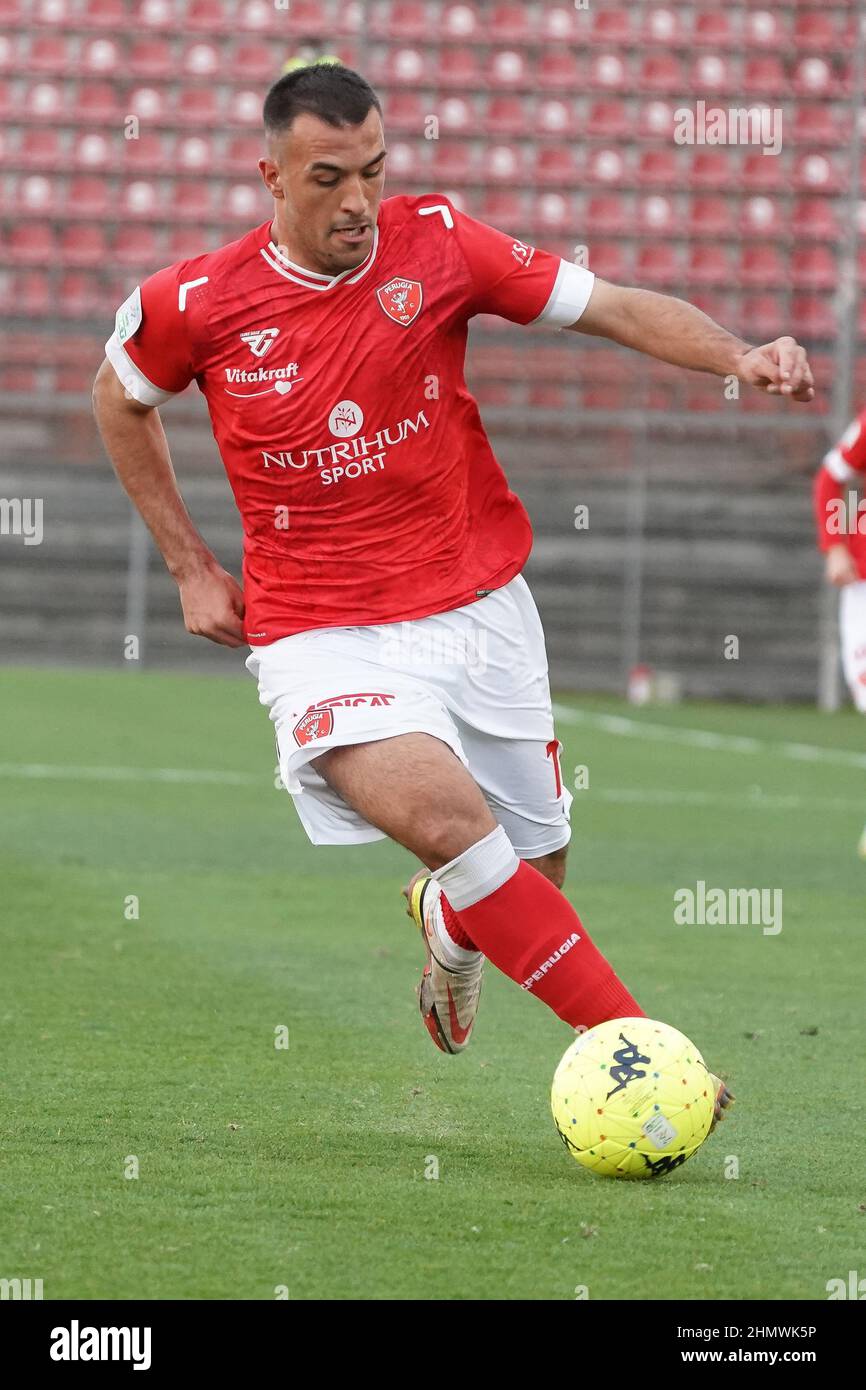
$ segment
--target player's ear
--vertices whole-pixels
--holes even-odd
[[[258,168],[264,183],[274,198],[283,199],[285,195],[281,183],[279,168],[273,160],[267,157],[261,157],[258,162]]]

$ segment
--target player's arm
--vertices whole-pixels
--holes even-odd
[[[814,382],[805,349],[789,335],[755,348],[721,327],[690,302],[644,289],[618,286],[596,277],[588,303],[577,321],[566,326],[573,331],[602,337],[674,365],[723,376],[730,375],[769,394],[780,394],[805,403],[814,399]]]
[[[838,445],[825,455],[815,477],[813,489],[813,502],[819,550],[825,555],[825,577],[830,584],[840,588],[859,580],[859,572],[845,535],[840,529],[840,520],[847,519],[847,504],[843,496],[843,486],[850,490],[866,482],[866,411],[849,426]]]
[[[93,411],[108,454],[118,478],[147,525],[178,587],[187,631],[235,648],[244,644],[242,590],[233,577],[221,567],[192,522],[180,493],[157,406],[185,388],[195,375],[190,357],[185,314],[190,286],[173,266],[152,276],[118,310],[115,331],[106,345],[106,355],[93,387]]]

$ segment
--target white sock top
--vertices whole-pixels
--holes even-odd
[[[454,911],[459,912],[474,905],[497,890],[517,871],[520,861],[503,828],[499,826],[451,861],[435,871],[432,876],[438,881]]]

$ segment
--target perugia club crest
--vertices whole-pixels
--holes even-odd
[[[293,730],[293,735],[298,745],[303,746],[328,735],[332,732],[334,725],[334,714],[330,708],[315,708],[306,712],[298,721]]]
[[[420,282],[402,277],[396,277],[377,290],[377,298],[383,310],[394,322],[408,327],[417,317],[421,310],[423,298],[422,286]]]

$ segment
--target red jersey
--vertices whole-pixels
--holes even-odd
[[[578,320],[592,292],[592,273],[463,215],[441,194],[383,200],[370,253],[361,266],[332,277],[296,266],[272,243],[269,222],[215,252],[178,263],[153,275],[121,305],[106,354],[130,393],[142,403],[157,406],[195,380],[208,402],[214,435],[243,521],[246,640],[260,646],[304,629],[397,622],[457,608],[508,582],[522,569],[531,547],[530,521],[497,463],[463,376],[468,320],[477,313],[494,313],[517,323],[544,322],[561,328]]]
[[[819,548],[823,552],[838,544],[846,544],[857,566],[860,579],[866,580],[866,504],[857,502],[857,489],[866,489],[866,409],[850,425],[836,447],[826,454],[816,477],[814,487],[814,503]],[[854,493],[853,506],[850,496]]]

